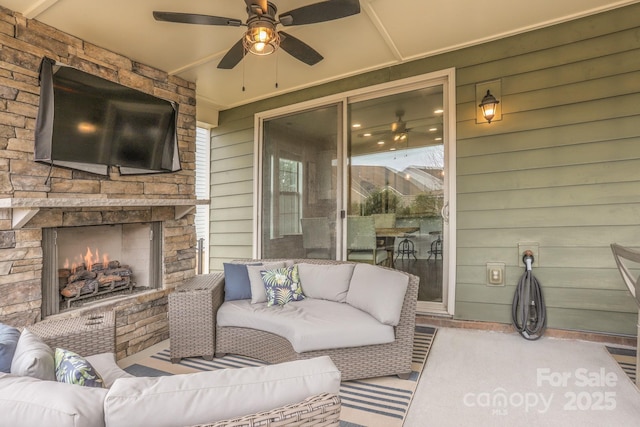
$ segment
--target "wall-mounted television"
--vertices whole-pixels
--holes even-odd
[[[118,166],[121,174],[126,175],[172,172],[180,170],[177,137],[177,104],[107,80],[68,66],[60,64],[48,58],[44,58],[41,63],[40,72],[41,93],[35,135],[35,161],[104,175],[108,175],[110,166]]]

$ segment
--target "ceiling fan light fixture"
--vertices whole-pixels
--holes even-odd
[[[279,35],[275,29],[275,26],[268,22],[257,21],[250,24],[248,29],[243,39],[244,46],[247,52],[261,56],[272,54],[278,49],[280,43],[280,39]]]
[[[394,141],[399,142],[405,141],[407,138],[407,133],[405,132],[399,132],[401,133],[396,133],[394,136]]]

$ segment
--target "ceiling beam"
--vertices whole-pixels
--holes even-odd
[[[31,6],[27,7],[22,14],[29,19],[35,19],[39,15],[57,3],[60,0],[39,0],[34,2]]]
[[[196,60],[190,63],[182,65],[178,68],[169,71],[168,74],[173,75],[177,75],[184,72],[188,71],[197,67],[208,63],[224,56],[227,52],[226,49],[225,51],[217,52],[206,56]]]
[[[403,58],[399,50],[377,14],[371,4],[371,0],[362,2],[362,7],[369,19],[372,23],[382,38],[394,57],[399,61],[403,61]]]

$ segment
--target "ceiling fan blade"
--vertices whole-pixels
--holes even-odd
[[[300,25],[329,21],[342,18],[360,13],[360,7],[359,0],[329,0],[298,8],[279,15],[279,20],[281,24],[285,26]]]
[[[245,0],[245,2],[250,12],[254,11],[254,7],[257,6],[261,9],[263,14],[267,14],[268,8],[267,0]]]
[[[324,58],[318,52],[302,41],[280,30],[279,34],[281,38],[280,47],[295,58],[311,66],[321,61]]]
[[[243,58],[245,53],[244,50],[243,39],[241,39],[233,45],[227,52],[218,64],[217,68],[222,69],[231,69],[235,67]]]
[[[176,23],[197,24],[203,25],[226,26],[232,26],[237,27],[242,25],[242,21],[237,19],[206,15],[186,13],[171,12],[153,11],[153,15],[156,20]]]

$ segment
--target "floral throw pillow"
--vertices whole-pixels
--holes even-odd
[[[104,381],[98,373],[87,360],[75,353],[64,349],[56,348],[54,357],[55,363],[55,372],[57,381],[72,384],[90,387],[96,387],[100,388],[104,387]]]
[[[267,306],[279,305],[281,306],[293,301],[299,301],[305,298],[300,283],[297,264],[294,266],[267,270],[261,272],[262,279],[264,284],[267,297]]]

